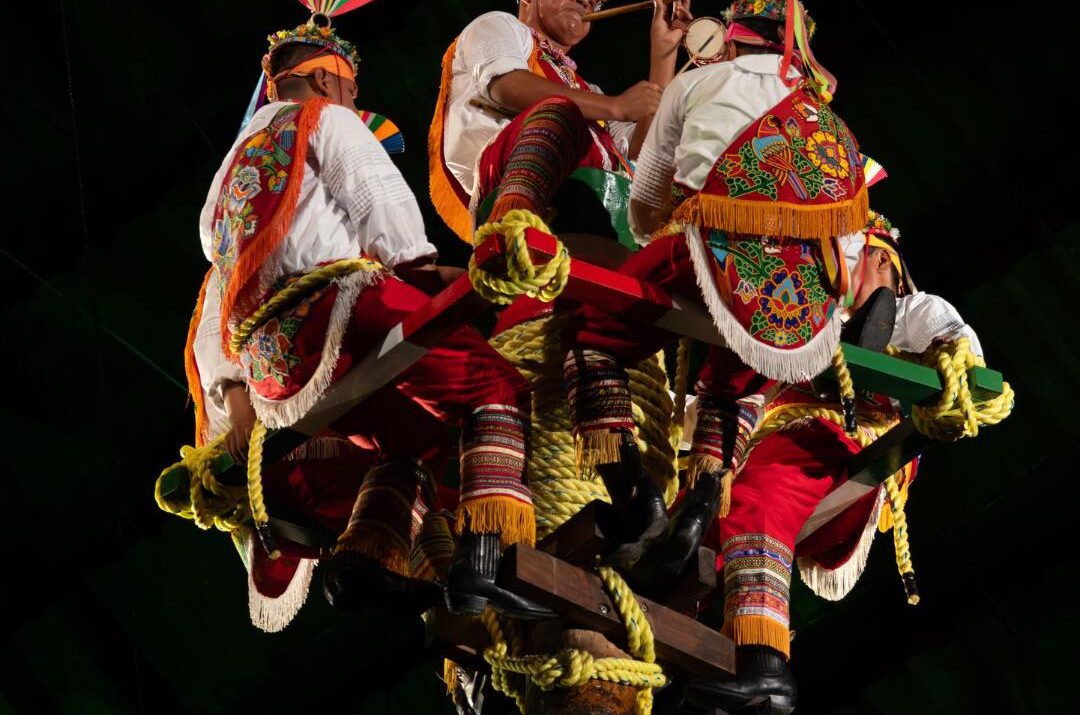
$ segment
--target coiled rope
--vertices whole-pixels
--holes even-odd
[[[489,608],[481,617],[492,643],[484,652],[485,661],[492,667],[492,686],[514,700],[521,711],[525,710],[523,681],[530,681],[542,690],[578,687],[594,679],[638,688],[635,704],[636,715],[650,715],[652,708],[652,689],[664,686],[667,681],[662,669],[655,661],[654,638],[649,624],[635,597],[621,576],[611,567],[599,567],[598,572],[626,629],[629,653],[636,659],[606,657],[598,658],[581,649],[567,648],[551,655],[521,655],[522,639],[517,624],[500,618]]]
[[[538,216],[525,209],[516,209],[508,212],[499,221],[486,223],[477,229],[474,236],[474,247],[478,246],[491,236],[497,235],[502,238],[505,251],[505,274],[497,274],[484,269],[478,264],[475,253],[470,259],[468,272],[475,291],[487,300],[499,305],[507,305],[520,296],[525,295],[546,302],[554,300],[562,291],[569,277],[571,258],[565,246],[556,238],[556,253],[548,262],[538,267],[533,262],[525,239],[526,229],[531,228],[551,234],[550,230]]]

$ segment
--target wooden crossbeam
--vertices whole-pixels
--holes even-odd
[[[365,359],[329,390],[323,400],[290,430],[272,431],[263,446],[268,459],[280,458],[311,436],[323,430],[359,401],[384,385],[426,353],[448,331],[480,314],[490,306],[475,294],[467,277],[463,275],[426,305],[395,327]],[[572,261],[570,275],[562,297],[642,320],[676,333],[710,344],[724,344],[707,313],[689,301],[614,270],[582,261]],[[844,350],[855,383],[859,388],[890,395],[910,405],[931,400],[943,390],[940,377],[935,370],[845,343]],[[849,469],[852,479],[867,484],[878,484],[921,452],[927,442],[905,421],[855,458]],[[985,368],[974,368],[968,378],[978,399],[1001,393],[1002,374]],[[554,237],[529,228],[525,237],[534,260],[545,261],[555,255],[557,245]],[[478,262],[487,267],[498,265],[504,257],[502,242],[493,238],[476,248]],[[166,475],[162,490],[166,497],[178,496],[187,489],[190,479],[182,466]],[[245,475],[223,454],[214,465],[214,473],[225,484],[242,484]],[[832,379],[832,370],[827,370],[822,377]]]
[[[616,644],[625,647],[625,630],[617,611],[597,575],[519,543],[506,552],[500,578],[501,584],[558,612],[565,621],[599,632]],[[703,678],[723,678],[735,673],[733,642],[691,618],[650,600],[637,597],[653,631],[657,660]]]

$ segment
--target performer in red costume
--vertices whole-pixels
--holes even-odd
[[[621,95],[607,96],[581,76],[569,54],[590,32],[591,24],[580,19],[602,4],[583,0],[520,0],[517,17],[504,12],[488,12],[470,23],[445,53],[439,97],[429,135],[430,189],[435,207],[448,226],[463,240],[471,243],[475,208],[493,191],[498,195],[489,220],[496,220],[513,208],[524,208],[544,216],[560,183],[579,165],[630,174],[629,160],[636,156],[664,86],[673,78],[676,55],[689,14],[689,0],[657,1],[652,25],[649,81],[640,81]]]
[[[752,414],[753,432],[737,466],[727,516],[711,522],[709,539],[723,554],[724,630],[737,644],[737,678],[730,681],[692,683],[685,695],[698,705],[732,710],[768,699],[775,710],[785,711],[795,705],[795,682],[787,663],[790,650],[789,593],[793,562],[797,559],[802,579],[816,594],[837,601],[849,592],[863,571],[875,531],[892,523],[893,507],[902,508],[917,465],[912,463],[891,478],[900,500],[894,502],[886,497],[886,489],[848,481],[847,466],[852,457],[903,417],[899,409],[886,395],[861,395],[856,408],[859,434],[847,433],[837,390],[807,383],[789,386],[771,383],[758,394],[742,398],[745,414]],[[889,332],[868,338],[879,350],[887,344],[906,352],[921,353],[937,341],[966,338],[977,356],[982,352],[977,336],[949,303],[939,297],[914,290],[898,246],[899,234],[883,216],[873,213],[863,235],[844,238],[845,257],[852,275],[855,314],[882,295],[896,308]],[[681,523],[675,534],[700,533],[702,511],[686,508],[674,520]],[[917,598],[912,573],[903,574],[910,597]],[[849,322],[848,326],[874,333],[874,326]]]
[[[424,305],[452,271],[435,266],[436,248],[427,241],[416,200],[388,156],[354,111],[356,49],[334,34],[327,19],[315,16],[304,26],[274,34],[264,63],[270,104],[257,111],[226,156],[212,184],[199,225],[204,251],[213,264],[206,284],[219,286],[216,300],[201,299],[197,324],[217,324],[226,361],[220,373],[206,376],[211,395],[228,381],[246,383],[255,412],[266,427],[288,427],[316,406],[326,389],[355,365],[404,317]],[[407,562],[410,543],[390,536],[374,521],[354,518],[368,505],[400,489],[407,505],[416,494],[416,478],[396,482],[387,471],[401,473],[428,449],[431,432],[417,433],[411,416],[418,409],[462,430],[462,481],[456,522],[461,538],[447,581],[447,598],[453,611],[479,614],[487,605],[517,617],[547,617],[550,612],[493,584],[503,546],[535,539],[533,508],[523,472],[528,421],[528,384],[470,327],[455,329],[379,394],[340,417],[331,429],[377,449],[381,459],[399,466],[368,471],[351,521],[330,564],[331,581],[344,591],[363,587],[374,560],[383,575]]]
[[[808,46],[811,24],[799,3],[738,1],[731,7],[727,38],[734,57],[684,73],[669,83],[640,155],[631,195],[631,224],[644,246],[620,270],[668,291],[696,299],[707,308],[728,347],[711,349],[697,386],[702,408],[691,454],[690,482],[702,509],[718,508],[729,499],[732,473],[726,470],[739,460],[753,423],[737,408],[739,398],[756,393],[771,379],[797,383],[828,368],[840,340],[838,301],[847,291],[847,273],[837,239],[863,227],[867,209],[866,189],[855,141],[845,124],[827,105],[836,82],[815,62]],[[665,332],[585,305],[564,334],[566,377],[583,466],[595,466],[608,483],[635,483],[640,469],[624,366],[652,354],[672,338]],[[656,519],[615,558],[625,568],[640,556],[645,542],[664,529],[663,519]]]

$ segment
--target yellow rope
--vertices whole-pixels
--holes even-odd
[[[281,554],[273,545],[273,540],[269,533],[269,517],[264,502],[261,472],[266,428],[260,421],[256,421],[250,436],[246,469],[247,480],[245,486],[233,486],[221,484],[213,473],[212,465],[224,452],[224,435],[219,436],[202,447],[185,446],[181,448],[181,460],[164,470],[155,485],[155,501],[163,511],[193,521],[202,529],[216,528],[229,533],[237,531],[246,523],[253,522],[271,558],[276,560]],[[180,467],[186,468],[190,477],[187,503],[169,500],[162,495],[163,479],[166,474]]]
[[[579,473],[575,458],[575,447],[562,372],[561,333],[570,316],[569,312],[514,325],[493,338],[492,345],[527,378],[532,389],[532,427],[528,471],[536,509],[537,537],[542,538],[553,531],[592,500],[610,501],[599,474],[592,471]],[[634,415],[638,428],[638,438],[644,468],[662,488],[669,504],[678,490],[676,455],[670,440],[672,406],[661,357],[655,355],[628,370]]]
[[[968,384],[968,371],[977,366],[984,366],[983,361],[971,352],[969,339],[963,339],[936,344],[922,354],[906,353],[889,346],[886,353],[906,360],[938,369],[943,383],[942,397],[933,406],[913,406],[912,417],[916,427],[922,434],[936,440],[950,441],[977,436],[980,426],[997,424],[1009,416],[1014,402],[1014,393],[1008,383],[1004,383],[1002,394],[988,400],[975,401]],[[890,519],[882,519],[882,524],[891,524],[897,565],[903,581],[908,602],[915,606],[920,600],[911,557],[905,509],[907,481],[901,488],[902,470],[883,481]],[[846,420],[841,406],[824,404],[793,404],[781,406],[767,414],[751,439],[751,448],[767,436],[779,430],[795,428],[817,417],[844,427]],[[861,415],[857,422],[857,430],[848,434],[864,449],[891,428],[897,420]],[[842,395],[854,395],[853,382],[839,349],[833,362]]]
[[[690,354],[692,343],[691,339],[684,337],[679,340],[676,363],[676,374],[673,387],[675,395],[673,413],[670,432],[673,449],[677,455],[683,440],[683,434],[690,365]]]
[[[856,402],[854,384],[843,350],[842,346],[838,345],[832,359],[832,363],[838,385],[842,408],[844,412],[844,418],[840,424],[850,436],[855,433],[857,429],[855,414],[855,406]]]
[[[264,303],[231,334],[229,348],[234,355],[239,354],[245,344],[257,328],[273,317],[295,305],[313,291],[337,278],[360,271],[373,272],[385,270],[381,263],[365,258],[356,258],[337,261],[317,268],[305,274],[275,293],[268,301]]]
[[[250,515],[245,487],[222,485],[212,472],[212,464],[224,451],[224,436],[222,435],[201,447],[185,446],[181,448],[181,460],[164,470],[155,485],[155,499],[159,507],[164,511],[194,522],[200,529],[216,528],[221,531],[232,532],[240,528]],[[186,468],[190,478],[187,502],[169,501],[162,494],[162,484],[165,474],[181,467]]]
[[[606,657],[598,658],[586,651],[569,647],[551,655],[538,654],[521,655],[521,635],[515,623],[499,619],[490,609],[480,617],[488,632],[492,643],[483,654],[492,670],[492,686],[513,699],[524,713],[524,681],[529,680],[542,690],[578,687],[593,679],[631,686],[639,690],[635,703],[637,715],[650,715],[652,707],[652,689],[665,686],[667,681],[662,669],[655,661],[654,639],[650,626],[637,600],[620,575],[610,567],[599,567],[599,574],[626,628],[629,651],[636,659]]]
[[[504,215],[500,221],[485,224],[477,229],[474,238],[474,246],[478,246],[491,236],[498,234],[504,242],[506,275],[499,275],[480,268],[474,252],[468,267],[469,275],[476,292],[489,301],[501,305],[507,305],[523,294],[547,302],[554,300],[565,287],[570,271],[570,255],[561,242],[556,239],[556,256],[538,268],[533,262],[525,238],[526,228],[534,228],[550,234],[550,230],[539,217],[526,209],[514,209]]]
[[[971,352],[969,338],[937,344],[921,355],[905,353],[890,347],[889,354],[937,369],[942,379],[943,389],[940,399],[933,406],[913,406],[912,415],[916,428],[923,434],[938,441],[954,441],[964,437],[976,437],[981,426],[998,424],[1010,415],[1016,396],[1007,381],[1000,395],[987,400],[975,401],[968,380],[968,373],[973,367],[985,367],[984,361]]]
[[[892,525],[894,545],[897,566],[904,583],[907,598],[909,605],[918,605],[920,598],[914,576],[914,567],[911,559],[907,528],[906,515],[897,482],[896,475],[891,475],[883,484],[892,514]]]

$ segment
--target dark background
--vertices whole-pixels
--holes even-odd
[[[286,633],[265,636],[247,624],[244,571],[226,540],[156,510],[152,482],[191,434],[180,356],[184,332],[204,265],[195,224],[210,178],[233,138],[258,73],[267,33],[305,20],[304,10],[292,0],[190,0],[172,3],[53,0],[31,8],[8,9],[2,113],[5,146],[1,330],[5,371],[0,492],[3,568],[0,611],[0,714],[290,712],[447,713],[433,656],[418,661],[401,625],[334,615],[316,593]],[[1004,372],[1019,394],[1014,417],[975,440],[930,450],[909,510],[913,555],[923,591],[922,606],[905,606],[888,537],[878,539],[867,574],[844,603],[828,604],[796,587],[794,663],[803,693],[801,713],[1056,713],[1073,711],[1078,573],[1074,535],[1079,424],[1076,417],[1078,273],[1073,91],[1075,46],[1062,29],[1076,24],[1057,2],[1021,18],[983,10],[984,4],[816,1],[809,7],[819,23],[817,54],[842,80],[836,103],[867,151],[891,170],[892,178],[874,190],[875,205],[902,227],[907,256],[921,287],[948,297],[979,330],[992,366]],[[466,253],[437,221],[426,198],[426,141],[443,49],[472,17],[490,8],[514,9],[510,1],[381,0],[337,23],[361,49],[360,105],[387,114],[401,126],[410,149],[400,163],[449,262],[460,262]],[[598,25],[576,55],[587,77],[616,93],[645,75],[647,18],[640,14]],[[694,0],[697,14],[717,14],[721,4]]]

